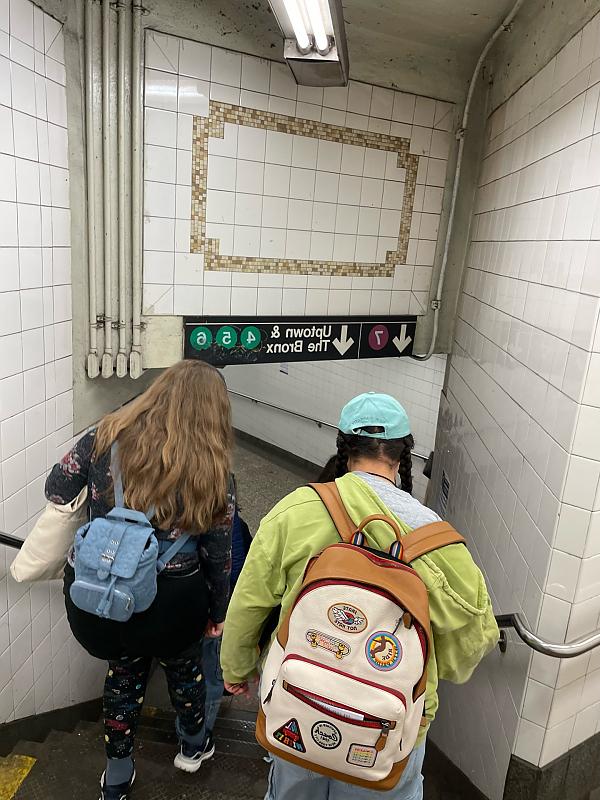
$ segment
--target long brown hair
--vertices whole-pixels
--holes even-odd
[[[95,458],[106,453],[117,438],[119,445],[119,458],[127,506],[142,512],[154,506],[158,527],[165,529],[179,527],[191,533],[203,533],[225,513],[231,464],[232,436],[231,411],[225,383],[218,371],[205,363],[188,360],[179,362],[163,372],[145,392],[130,403],[103,418],[98,427],[95,444]]]

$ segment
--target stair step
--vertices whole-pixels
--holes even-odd
[[[174,728],[167,730],[150,726],[139,725],[137,736],[138,739],[143,742],[150,742],[168,745],[176,747],[178,743],[178,738]]]
[[[243,758],[250,760],[262,760],[266,755],[266,753],[256,740],[251,741],[226,739],[216,739],[217,752]]]
[[[217,752],[248,758],[262,758],[264,752],[256,741],[254,715],[249,712],[237,712],[243,719],[236,719],[228,717],[218,717],[215,727],[215,740]],[[158,716],[150,706],[147,713],[142,714],[138,728],[137,739],[142,742],[149,742],[177,747],[178,739],[175,730],[175,713],[163,712]],[[102,722],[95,723],[83,721],[78,724],[73,734],[90,746],[96,747],[102,742],[103,732]],[[61,734],[54,731],[51,743],[63,741]],[[31,754],[47,752],[43,744]]]
[[[86,721],[80,721],[72,733],[83,736],[90,736],[103,735],[103,722],[101,721],[92,722]]]
[[[8,757],[15,755],[22,755],[32,757],[36,759],[42,758],[47,751],[46,744],[35,741],[25,740],[21,740],[15,744],[12,752]]]
[[[221,707],[218,719],[224,720],[228,719],[237,720],[243,720],[251,722],[255,722],[257,714],[256,710],[245,708],[224,703]],[[155,719],[174,720],[176,716],[175,712],[171,708],[167,708],[151,706],[144,706],[142,712],[142,718],[147,717]]]
[[[244,732],[254,737],[255,726],[255,718],[240,718],[218,717],[215,724],[215,730],[221,732],[224,736],[231,732]],[[169,716],[152,716],[142,715],[140,722],[140,728],[150,728],[158,730],[170,731],[174,729],[176,716],[174,714]]]
[[[135,756],[139,777],[136,783],[136,796],[149,800],[256,800],[264,797],[269,766],[261,759],[264,754],[255,742],[220,740],[215,757],[202,766],[200,774],[190,775],[173,769],[173,758],[177,749],[176,742],[153,741],[144,729],[136,739]],[[21,741],[19,745],[21,752],[26,753],[34,767],[15,795],[15,800],[58,800],[64,798],[94,796],[104,764],[101,723],[82,722],[73,733],[53,732],[44,744]],[[153,732],[164,737],[165,733],[159,729]]]
[[[221,727],[218,722],[214,730],[216,747],[218,752],[234,752],[238,755],[245,755],[247,749],[253,753],[250,757],[254,757],[253,749],[257,745],[253,729]],[[178,739],[173,725],[165,725],[163,721],[152,720],[151,725],[143,720],[138,728],[138,737],[143,740],[173,745],[177,745]],[[237,743],[249,746],[244,748],[236,748]]]

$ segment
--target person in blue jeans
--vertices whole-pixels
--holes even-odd
[[[272,767],[269,779],[269,786],[264,800],[278,800],[278,798],[295,798],[299,800],[310,797],[314,800],[349,800],[382,800],[389,797],[390,800],[423,800],[423,779],[422,770],[427,743],[423,742],[420,746],[416,747],[411,754],[401,779],[394,789],[384,792],[368,789],[334,780],[277,758],[272,759]]]
[[[223,677],[220,664],[221,637],[215,638],[206,637],[203,641],[202,660],[206,691],[205,710],[205,725],[208,736],[212,739],[214,727],[218,714],[224,691]],[[239,514],[239,507],[236,506],[233,523],[232,534],[232,557],[230,587],[230,592],[232,593],[250,547],[251,541],[251,536],[248,526]]]

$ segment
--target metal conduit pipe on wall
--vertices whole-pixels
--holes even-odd
[[[115,368],[118,352],[119,316],[119,164],[118,98],[119,75],[118,50],[118,32],[119,28],[118,9],[120,5],[119,1],[111,0],[110,29],[110,52],[109,56],[110,84],[110,113],[109,117],[110,133],[110,192],[111,216],[110,221],[111,243],[111,338],[111,351],[113,359],[113,373]]]
[[[440,271],[435,296],[431,303],[431,307],[434,311],[433,322],[433,329],[430,344],[426,353],[421,355],[415,354],[411,356],[414,360],[424,361],[430,359],[434,352],[439,328],[439,319],[450,245],[452,237],[461,175],[464,156],[465,138],[468,126],[471,107],[478,79],[485,60],[496,41],[502,33],[510,32],[512,22],[525,0],[517,0],[512,9],[492,35],[483,50],[477,62],[471,79],[463,113],[461,125],[457,133],[457,138],[459,142],[456,167],[453,180],[451,201]]]
[[[87,362],[87,374],[91,379],[99,375],[99,365],[97,335],[98,319],[96,225],[98,211],[96,201],[96,182],[95,177],[96,163],[94,141],[94,19],[94,0],[86,0],[85,11],[85,66],[86,74],[85,97],[86,148],[87,212],[88,290],[89,294],[89,350]]]
[[[91,378],[113,376],[124,377],[129,373],[136,378],[142,374],[141,345],[142,249],[142,169],[143,45],[142,7],[138,0],[86,0],[85,12],[86,82],[86,149],[89,305],[89,348],[86,374]],[[103,341],[99,347],[98,328],[103,328]]]
[[[131,128],[131,206],[132,284],[132,350],[130,356],[130,376],[135,379],[140,377],[142,373],[141,336],[142,290],[142,247],[143,213],[142,162],[143,154],[143,124],[142,120],[143,96],[143,32],[142,19],[143,9],[139,0],[133,1],[132,49]]]
[[[116,371],[117,377],[127,376],[128,363],[127,338],[131,323],[130,307],[127,301],[127,278],[131,260],[130,237],[129,232],[131,228],[131,206],[129,202],[130,165],[131,161],[131,138],[129,122],[128,106],[131,98],[131,0],[121,0],[118,5],[118,84],[117,88],[118,172],[118,279],[118,331],[119,349],[116,361]]]
[[[101,362],[101,373],[104,378],[110,377],[113,372],[112,326],[112,256],[111,183],[111,158],[110,91],[111,87],[110,72],[111,37],[110,32],[111,18],[111,0],[102,0],[102,120],[103,142],[103,198],[104,220],[104,351]]]

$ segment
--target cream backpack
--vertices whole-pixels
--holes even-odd
[[[284,759],[333,778],[372,789],[388,790],[397,785],[416,742],[423,716],[431,638],[427,590],[419,575],[407,565],[419,556],[446,545],[465,541],[447,522],[430,524],[403,537],[395,519],[380,515],[368,516],[357,528],[347,513],[335,484],[311,484],[326,505],[342,541],[327,548],[309,562],[298,597],[280,627],[268,655],[261,680],[261,705],[257,725],[257,739],[264,748]],[[388,523],[397,535],[389,554],[365,547],[364,527],[377,519]]]

